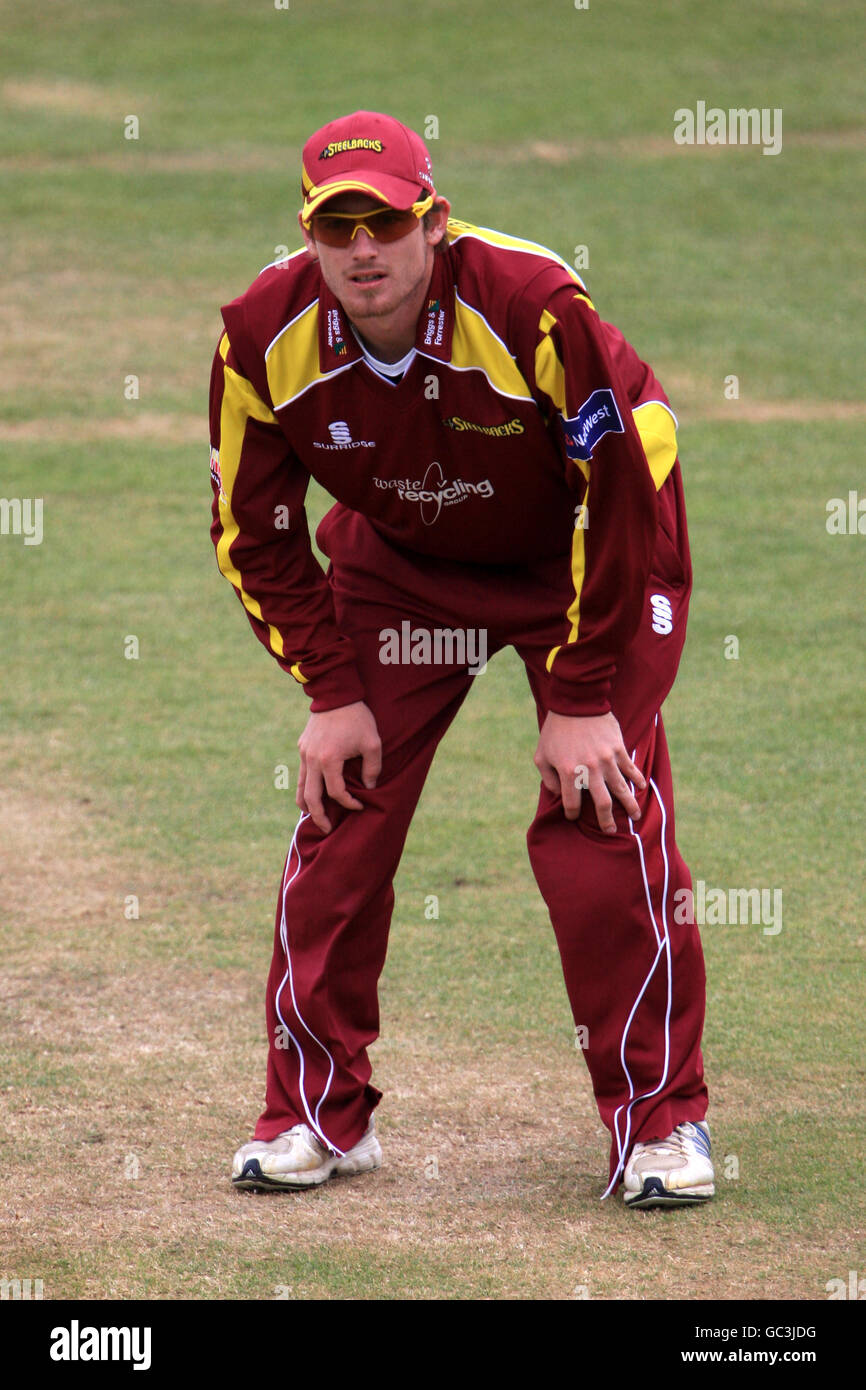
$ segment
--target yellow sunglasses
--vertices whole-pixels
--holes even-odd
[[[409,210],[400,210],[388,207],[361,214],[339,213],[314,213],[310,220],[311,231],[315,239],[328,246],[345,248],[351,244],[361,227],[373,238],[385,242],[391,242],[401,239],[411,232],[420,218],[431,209],[434,200],[433,195],[428,195],[424,200],[414,203]]]

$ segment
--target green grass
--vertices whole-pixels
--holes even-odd
[[[559,1298],[587,1282],[595,1298],[775,1297],[822,1298],[827,1279],[862,1266],[862,845],[862,537],[827,535],[826,501],[859,486],[862,421],[836,409],[862,398],[862,125],[856,5],[736,1],[710,13],[676,0],[574,9],[434,0],[425,6],[220,3],[22,7],[0,2],[0,194],[7,217],[4,374],[0,384],[0,494],[44,498],[44,544],[0,536],[4,675],[0,695],[0,784],[21,824],[3,911],[5,1172],[26,1173],[47,1123],[54,1134],[40,1229],[20,1210],[2,1238],[3,1270],[42,1276],[48,1297],[269,1298],[284,1285],[292,1297]],[[241,291],[280,244],[294,245],[300,147],[317,123],[358,106],[386,107],[418,127],[435,114],[434,173],[458,215],[538,240],[568,257],[588,245],[595,302],[683,397],[681,441],[695,570],[689,642],[665,715],[675,772],[679,842],[696,880],[782,890],[784,927],[704,926],[709,985],[705,1053],[721,1154],[736,1158],[740,1176],[721,1179],[717,1209],[640,1222],[598,1197],[606,1150],[574,1038],[552,934],[523,842],[537,793],[534,708],[514,653],[494,658],[444,742],[422,798],[401,865],[374,1065],[386,1095],[380,1124],[394,1159],[374,1181],[311,1194],[307,1204],[239,1201],[225,1187],[225,1160],[259,1109],[264,1053],[263,993],[276,888],[295,816],[293,792],[274,788],[274,767],[294,764],[306,701],[253,637],[209,545],[206,396],[220,305]],[[784,108],[784,151],[676,149],[672,112],[697,102]],[[195,1160],[210,1177],[191,1195],[178,1174]],[[724,419],[727,375],[738,375],[741,396]],[[127,1154],[141,1156],[141,1180],[123,1181]],[[441,1157],[439,1184],[424,1180],[426,1155]],[[128,113],[141,118],[140,141],[122,139]],[[140,377],[140,399],[123,399],[128,373]],[[140,918],[123,918],[127,895],[140,897]],[[328,504],[311,488],[311,526]]]

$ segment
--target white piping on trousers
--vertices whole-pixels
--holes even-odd
[[[296,845],[298,830],[310,813],[302,812],[297,823],[286,862],[281,889],[281,913],[280,936],[287,962],[287,968],[275,996],[275,1008],[281,1023],[297,1049],[299,1060],[299,1087],[302,1101],[309,1124],[325,1145],[341,1158],[345,1153],[329,1140],[318,1123],[319,1111],[327,1096],[335,1070],[334,1060],[327,1048],[312,1032],[301,1015],[297,1005],[294,987],[291,958],[288,942],[285,902],[288,889],[300,871],[301,865],[300,854]],[[329,1060],[330,1068],[327,1083],[316,1107],[315,1116],[311,1113],[304,1086],[305,1062],[303,1050],[298,1040],[288,1027],[280,1008],[280,996],[288,980],[295,1014],[308,1035],[325,1053]],[[286,881],[293,851],[298,853],[298,864],[291,878]]]
[[[665,807],[656,783],[650,777],[649,782],[662,812],[661,846],[665,869],[661,911],[664,940],[660,937],[654,913],[647,876],[643,846],[639,835],[630,822],[629,828],[637,843],[649,913],[658,947],[655,958],[631,1010],[622,1035],[620,1054],[623,1067],[628,1083],[630,1097],[626,1111],[626,1124],[624,1137],[620,1141],[619,1128],[619,1116],[623,1107],[619,1106],[615,1112],[613,1125],[619,1158],[617,1168],[601,1200],[605,1199],[615,1190],[625,1163],[630,1133],[631,1110],[637,1102],[657,1094],[666,1083],[670,1061],[670,1017],[672,1005],[672,968],[670,942],[666,916],[666,907],[669,879],[669,864],[665,841],[667,819]],[[654,1090],[635,1096],[633,1084],[625,1059],[625,1046],[632,1020],[663,953],[667,955],[667,1002],[665,1020],[665,1057],[662,1077]]]

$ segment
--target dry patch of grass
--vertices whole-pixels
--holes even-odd
[[[0,96],[4,104],[14,109],[33,111],[45,111],[57,114],[121,120],[124,112],[133,111],[141,113],[144,103],[131,93],[128,88],[112,90],[91,83],[63,78],[33,78],[29,79],[8,79],[1,85]]]
[[[840,421],[866,419],[866,404],[849,401],[820,400],[819,401],[799,400],[736,400],[712,406],[707,405],[690,414],[697,420],[721,420],[760,424],[781,421],[798,421],[808,423],[823,421]]]
[[[53,417],[49,419],[0,422],[0,442],[50,442],[60,436],[69,443],[81,443],[109,439],[137,439],[179,444],[200,444],[207,434],[208,425],[205,411],[199,415],[176,413],[160,413],[143,409],[121,417],[100,419],[83,419],[76,417]]]
[[[23,415],[21,402],[28,404],[30,417],[39,417],[50,399],[47,417],[7,421],[3,426],[3,439],[52,439],[69,427],[69,437],[83,441],[103,437],[162,437],[173,425],[156,426],[156,416],[176,412],[147,409],[143,403],[169,388],[173,396],[159,404],[174,406],[182,395],[201,397],[220,326],[217,294],[206,312],[178,297],[176,283],[165,279],[150,279],[145,291],[140,280],[117,266],[103,271],[70,267],[33,269],[31,252],[18,248],[19,263],[3,288],[0,306],[3,321],[0,343],[5,368],[0,393],[0,410]],[[124,401],[127,374],[138,375],[140,400]],[[103,418],[118,402],[124,414],[106,424],[87,415],[88,410]],[[165,372],[166,344],[171,344],[171,371]],[[147,412],[145,423],[137,422],[140,410]]]
[[[816,1220],[774,1223],[754,1211],[769,1174],[760,1171],[740,1185],[723,1181],[714,1208],[678,1212],[628,1213],[617,1198],[601,1203],[608,1147],[579,1054],[506,1046],[490,1051],[452,1044],[407,1013],[392,1013],[374,1053],[376,1077],[385,1094],[378,1121],[386,1160],[380,1172],[301,1194],[240,1194],[230,1189],[228,1167],[234,1147],[248,1136],[261,1100],[265,1050],[259,972],[211,967],[203,940],[199,961],[148,959],[129,951],[130,933],[147,928],[120,920],[118,888],[132,873],[101,845],[86,802],[9,789],[1,797],[4,964],[1,983],[6,1080],[0,1099],[4,1135],[0,1274],[43,1279],[47,1298],[155,1298],[394,1297],[593,1298],[817,1298],[827,1279],[848,1268],[851,1234]],[[734,1113],[759,1129],[772,1105],[730,1077],[719,1089],[727,1119]],[[151,884],[156,897],[169,886],[163,871]]]
[[[683,413],[686,421],[721,421],[760,424],[783,421],[799,421],[807,423],[866,419],[866,404],[848,401],[818,400],[733,400],[711,404],[707,402],[692,407],[686,406]]]
[[[714,420],[759,424],[783,421],[801,421],[806,422],[866,419],[866,405],[862,401],[815,399],[755,399],[745,395],[738,399],[726,399],[717,383],[710,389],[707,382],[682,369],[665,367],[660,373],[681,424]]]
[[[144,174],[204,174],[234,172],[240,175],[265,174],[285,179],[287,168],[291,167],[290,151],[282,147],[270,149],[251,143],[225,146],[152,152],[136,149],[132,153],[127,149],[115,152],[86,150],[79,153],[60,156],[45,152],[0,156],[0,172],[62,173],[74,169],[98,169],[107,174],[128,175],[132,158],[137,170]],[[116,119],[118,110],[141,112],[141,104],[132,106],[128,92],[119,105],[112,105],[111,114]]]
[[[700,144],[678,145],[673,141],[673,114],[670,134],[633,134],[609,138],[588,137],[569,141],[529,141],[505,153],[508,161],[533,162],[537,160],[554,165],[564,165],[592,157],[616,157],[644,159],[689,156],[711,157],[749,146]],[[784,134],[784,146],[838,150],[861,149],[866,143],[866,131],[859,127],[839,130],[790,131]],[[491,150],[484,153],[492,160],[502,159],[504,153]]]
[[[654,159],[676,157],[719,158],[741,148],[750,153],[752,147],[721,145],[675,145],[672,120],[670,134],[632,134],[613,137],[587,137],[566,141],[536,140],[489,146],[473,145],[467,153],[485,167],[539,162],[560,167],[590,158]],[[287,165],[287,150],[240,143],[213,148],[169,150],[157,152],[135,151],[136,165],[144,172],[169,174],[227,172],[284,175]],[[81,113],[117,117],[118,110],[142,110],[127,92],[114,97],[82,84],[7,83],[2,93],[10,105],[63,109],[61,102],[82,101]],[[8,155],[0,158],[0,171],[58,172],[72,168],[100,168],[107,172],[128,173],[130,152],[84,152],[60,158],[47,154]],[[861,127],[845,129],[785,131],[784,147],[841,151],[863,149],[866,133]]]

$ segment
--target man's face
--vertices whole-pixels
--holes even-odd
[[[343,306],[350,319],[362,326],[365,319],[380,318],[392,314],[425,293],[432,271],[435,245],[443,236],[449,209],[446,203],[437,215],[435,225],[427,231],[419,218],[409,234],[396,241],[384,242],[372,237],[364,227],[359,227],[348,247],[342,248],[329,246],[315,239],[315,218],[310,232],[301,225],[307,250],[318,261],[326,284]],[[323,214],[381,212],[383,205],[367,195],[347,192],[330,200],[322,208]]]

